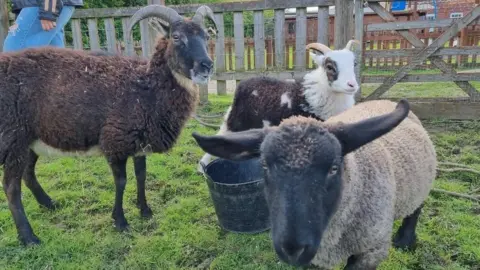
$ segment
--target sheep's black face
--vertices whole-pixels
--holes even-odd
[[[172,68],[179,73],[190,79],[197,84],[206,84],[213,73],[213,62],[208,55],[207,50],[209,35],[201,26],[193,22],[188,22],[182,21],[173,24],[170,33],[171,33],[170,37],[172,46],[172,55],[170,59],[170,64]]]
[[[267,135],[261,148],[265,172],[265,191],[272,224],[272,237],[276,252],[283,261],[293,265],[306,265],[313,259],[318,249],[324,231],[339,202],[342,185],[342,156],[340,143],[334,136],[317,125],[283,126],[278,130]]]

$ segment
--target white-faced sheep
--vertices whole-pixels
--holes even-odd
[[[236,90],[232,105],[228,109],[224,117],[223,122],[217,134],[223,134],[227,132],[235,132],[267,126],[277,126],[282,120],[295,115],[313,117],[324,120],[349,108],[355,104],[355,94],[359,88],[354,69],[356,65],[355,55],[351,50],[352,45],[359,42],[351,39],[342,50],[332,50],[323,44],[317,43],[308,44],[306,49],[315,51],[316,53],[309,52],[318,68],[308,73],[299,81],[289,82],[269,77],[255,77],[240,82]],[[211,154],[205,153],[198,165],[198,171],[203,172],[203,167],[209,163],[211,158]]]
[[[127,57],[116,55],[102,57],[98,54],[82,51],[49,47],[30,49],[0,55],[0,160],[4,168],[3,186],[21,243],[34,244],[41,242],[34,233],[24,211],[20,193],[22,174],[26,183],[40,204],[53,209],[54,203],[41,187],[35,176],[35,164],[39,155],[98,155],[105,156],[111,168],[116,188],[115,202],[112,215],[118,230],[128,229],[122,205],[126,179],[126,165],[128,157],[134,157],[138,188],[137,193],[138,205],[143,216],[151,215],[145,196],[145,155],[149,153],[162,153],[172,148],[187,121],[195,109],[198,99],[198,84],[206,84],[213,72],[213,63],[207,52],[208,35],[205,30],[204,17],[214,20],[213,13],[207,6],[200,7],[193,18],[185,19],[174,10],[165,6],[151,5],[139,9],[132,17],[128,32],[141,20],[150,17],[158,17],[169,23],[169,36],[158,39],[154,53],[148,64],[137,57]]]
[[[374,269],[388,256],[394,219],[403,219],[403,223],[394,237],[394,246],[400,248],[413,248],[416,241],[416,227],[423,203],[432,187],[436,174],[437,162],[435,148],[428,134],[416,116],[409,112],[409,104],[404,99],[397,104],[386,100],[377,100],[358,104],[346,111],[323,122],[307,117],[292,117],[283,121],[278,127],[273,127],[212,136],[193,135],[203,150],[219,157],[235,160],[240,160],[259,156],[264,166],[265,192],[272,225],[272,239],[277,254],[284,261],[293,265],[306,265],[311,263],[324,269],[331,269],[343,261],[347,263],[345,269]]]

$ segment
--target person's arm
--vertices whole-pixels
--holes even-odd
[[[56,27],[56,20],[63,6],[62,0],[37,0],[37,2],[39,6],[39,16],[42,27],[45,31],[48,31]]]
[[[40,20],[46,20],[55,22],[59,14],[62,7],[62,0],[36,0],[38,1],[39,9],[39,16]]]

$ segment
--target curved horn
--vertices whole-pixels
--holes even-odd
[[[204,18],[207,17],[211,19],[214,23],[216,28],[217,25],[215,20],[213,11],[207,6],[203,5],[198,8],[195,14],[192,18],[192,21],[198,24],[204,28],[205,28]]]
[[[176,11],[171,8],[160,5],[150,5],[144,7],[140,9],[131,17],[130,22],[128,29],[128,34],[130,35],[132,29],[135,24],[144,19],[150,17],[157,17],[165,21],[171,25],[173,23],[180,20],[183,20],[183,17],[179,15]]]
[[[359,41],[357,40],[350,40],[345,47],[346,49],[351,50],[351,48],[354,42],[355,43],[358,45],[361,45]]]
[[[319,51],[323,54],[327,54],[326,53],[331,51],[331,49],[325,45],[320,43],[311,43],[306,46],[306,48],[307,50],[312,49]]]

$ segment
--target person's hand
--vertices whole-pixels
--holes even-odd
[[[57,23],[49,20],[41,20],[40,19],[43,30],[48,31],[54,28],[55,28],[56,24]]]

